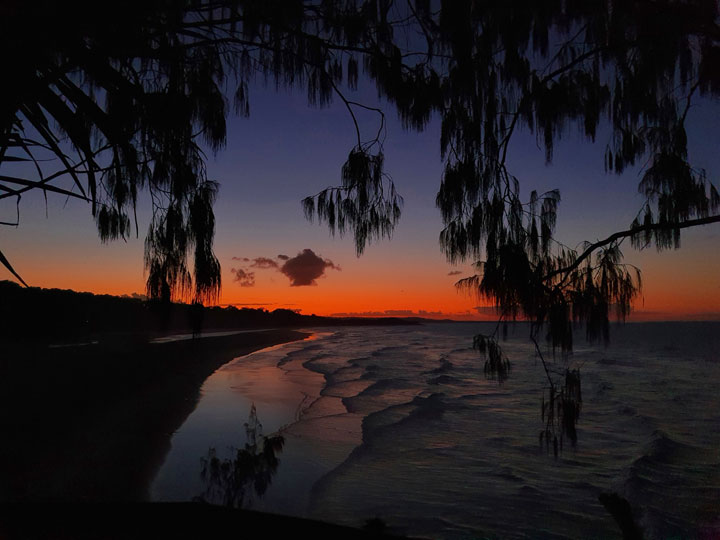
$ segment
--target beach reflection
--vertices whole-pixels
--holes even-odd
[[[277,456],[282,450],[284,439],[283,435],[263,436],[263,427],[258,418],[254,403],[250,411],[248,422],[244,424],[247,440],[243,448],[233,449],[234,456],[229,459],[219,459],[215,448],[210,448],[207,457],[201,459],[202,466],[200,476],[205,485],[204,491],[194,499],[199,502],[223,505],[227,507],[238,508],[251,507],[254,496],[262,498],[271,483],[280,463]]]
[[[339,398],[320,395],[325,383],[324,375],[302,367],[320,348],[311,341],[329,337],[333,332],[315,332],[309,339],[267,348],[236,359],[216,371],[203,385],[200,399],[194,411],[172,438],[170,450],[151,487],[151,499],[157,501],[195,501],[200,493],[207,499],[208,479],[212,472],[211,463],[231,469],[238,456],[238,445],[248,436],[243,424],[254,404],[262,421],[264,433],[283,436],[282,466],[272,471],[272,479],[262,497],[252,497],[252,509],[296,515],[306,515],[311,486],[318,478],[343,461],[361,439],[360,416],[346,429],[329,429],[324,424],[340,421],[336,414],[346,412]],[[216,490],[208,502],[223,503],[223,489]],[[249,491],[258,494],[245,483],[243,500],[228,498],[247,505]],[[322,439],[342,435],[347,440],[331,445]],[[205,480],[197,473],[205,466]]]

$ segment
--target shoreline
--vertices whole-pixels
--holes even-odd
[[[90,346],[51,348],[41,345],[22,343],[3,344],[4,354],[0,364],[0,425],[4,426],[5,442],[0,449],[0,501],[128,502],[147,501],[151,484],[169,449],[171,437],[195,408],[203,382],[218,368],[234,359],[268,347],[305,339],[309,334],[287,329],[261,330],[251,332],[162,343],[151,343],[134,340],[109,340]]]
[[[280,435],[286,439],[282,451],[278,453],[280,464],[271,474],[271,479],[261,497],[249,487],[247,507],[258,511],[309,518],[311,485],[343,461],[349,455],[351,448],[338,460],[336,447],[329,455],[324,449],[330,441],[324,437],[320,438],[313,427],[334,420],[335,416],[311,412],[309,420],[305,416],[321,398],[327,381],[322,373],[307,367],[313,345],[334,332],[315,331],[306,341],[266,348],[226,364],[206,379],[196,408],[174,436],[172,446],[152,485],[152,501],[177,502],[192,500],[208,487],[200,478],[200,459],[212,448],[217,450],[217,456],[223,459],[234,456],[228,449],[243,447],[246,436],[241,426],[253,408],[265,436]],[[207,502],[217,504],[221,500],[211,493]]]

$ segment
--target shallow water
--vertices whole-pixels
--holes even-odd
[[[558,459],[537,441],[542,425],[539,414],[544,374],[522,323],[515,326],[503,347],[514,365],[509,379],[502,384],[485,378],[482,361],[471,347],[473,335],[490,327],[480,324],[437,324],[409,327],[351,327],[315,332],[315,339],[257,352],[224,366],[206,381],[198,407],[172,439],[172,448],[151,489],[155,500],[188,500],[202,493],[201,460],[212,446],[225,458],[246,443],[245,426],[253,402],[266,435],[279,431],[286,439],[279,465],[268,491],[247,501],[252,508],[357,526],[378,516],[396,533],[437,538],[617,538],[620,531],[596,497],[602,492],[615,491],[631,501],[648,538],[712,536],[720,531],[720,398],[715,387],[720,378],[720,323],[647,323],[615,328],[608,348],[578,342],[570,364],[581,367],[584,400],[575,448],[566,443]]]

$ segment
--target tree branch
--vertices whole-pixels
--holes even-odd
[[[646,231],[682,229],[716,223],[720,222],[720,215],[701,218],[675,223],[656,223],[637,227],[617,232],[602,240],[588,246],[578,258],[569,266],[555,270],[543,277],[543,281],[547,281],[558,275],[571,272],[575,269],[596,250],[620,239],[632,236]]]

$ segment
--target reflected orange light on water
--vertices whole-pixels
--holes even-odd
[[[203,389],[203,394],[211,394],[215,387],[230,389],[257,404],[262,404],[265,409],[286,407],[295,408],[304,396],[316,396],[324,384],[324,378],[322,374],[305,369],[296,363],[278,364],[273,352],[287,347],[288,343],[265,348],[238,358],[220,368],[207,380]],[[311,341],[330,334],[324,333],[320,335],[312,334],[304,341]]]

